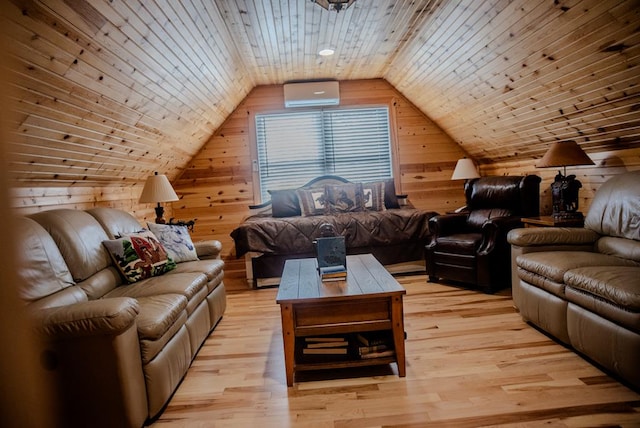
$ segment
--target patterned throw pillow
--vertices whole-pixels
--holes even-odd
[[[368,211],[382,211],[386,209],[385,204],[385,182],[373,182],[371,183],[366,183],[362,184],[363,192],[363,201],[364,209]]]
[[[326,213],[326,205],[325,188],[313,188],[311,189],[297,189],[296,191],[300,204],[302,216],[306,216],[321,215]]]
[[[159,240],[166,250],[170,258],[177,263],[181,262],[198,260],[197,252],[190,236],[187,226],[170,225],[149,223],[147,225],[149,229]]]
[[[166,250],[152,232],[148,231],[135,233],[116,239],[103,242],[119,270],[128,282],[133,283],[154,276],[161,275],[175,268],[176,264],[167,254]]]
[[[363,189],[361,183],[347,183],[349,184],[333,185],[326,186],[328,209],[330,213],[342,213],[363,211]]]

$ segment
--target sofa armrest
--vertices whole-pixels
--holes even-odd
[[[51,340],[60,340],[93,336],[117,336],[132,326],[135,322],[136,317],[139,312],[139,306],[137,300],[131,298],[119,297],[77,303],[70,305],[49,308],[39,310],[33,314],[34,325],[38,332]]]
[[[552,246],[562,246],[562,250],[566,250],[568,246],[575,246],[581,250],[586,246],[595,244],[600,235],[590,229],[580,228],[542,227],[540,228],[519,228],[511,230],[507,235],[507,239],[510,244],[521,247]]]
[[[220,241],[216,240],[206,240],[204,241],[199,241],[194,243],[198,257],[198,258],[203,259],[219,259],[222,249],[222,245]]]

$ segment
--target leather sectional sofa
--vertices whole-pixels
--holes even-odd
[[[36,330],[43,341],[42,363],[45,380],[51,383],[56,400],[57,419],[65,426],[120,427],[139,427],[159,415],[183,378],[200,347],[223,315],[226,305],[223,264],[219,256],[221,246],[218,241],[208,241],[194,244],[197,255],[194,259],[173,264],[170,270],[130,283],[126,280],[104,242],[120,242],[117,238],[141,231],[142,227],[130,213],[110,208],[97,208],[88,210],[56,209],[17,219],[19,238],[19,295],[25,301]]]
[[[585,220],[584,228],[537,228],[515,229],[509,233],[508,240],[512,246],[513,299],[523,318],[550,334],[633,387],[640,388],[640,170],[612,177],[597,190]]]

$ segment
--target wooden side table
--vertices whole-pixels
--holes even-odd
[[[526,217],[521,219],[524,224],[524,228],[533,227],[583,227],[584,223],[584,219],[556,219],[552,216],[540,216],[538,217]]]

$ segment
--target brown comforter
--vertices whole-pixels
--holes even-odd
[[[256,252],[279,255],[309,253],[314,253],[313,240],[320,236],[319,229],[324,222],[333,224],[337,233],[344,236],[347,249],[361,247],[377,247],[403,243],[409,241],[425,241],[429,235],[428,220],[438,213],[410,208],[401,208],[382,211],[373,211],[314,216],[305,216],[273,218],[275,217],[257,215],[249,217],[237,228],[231,232],[231,237],[235,240],[236,256],[240,257],[249,252]]]

